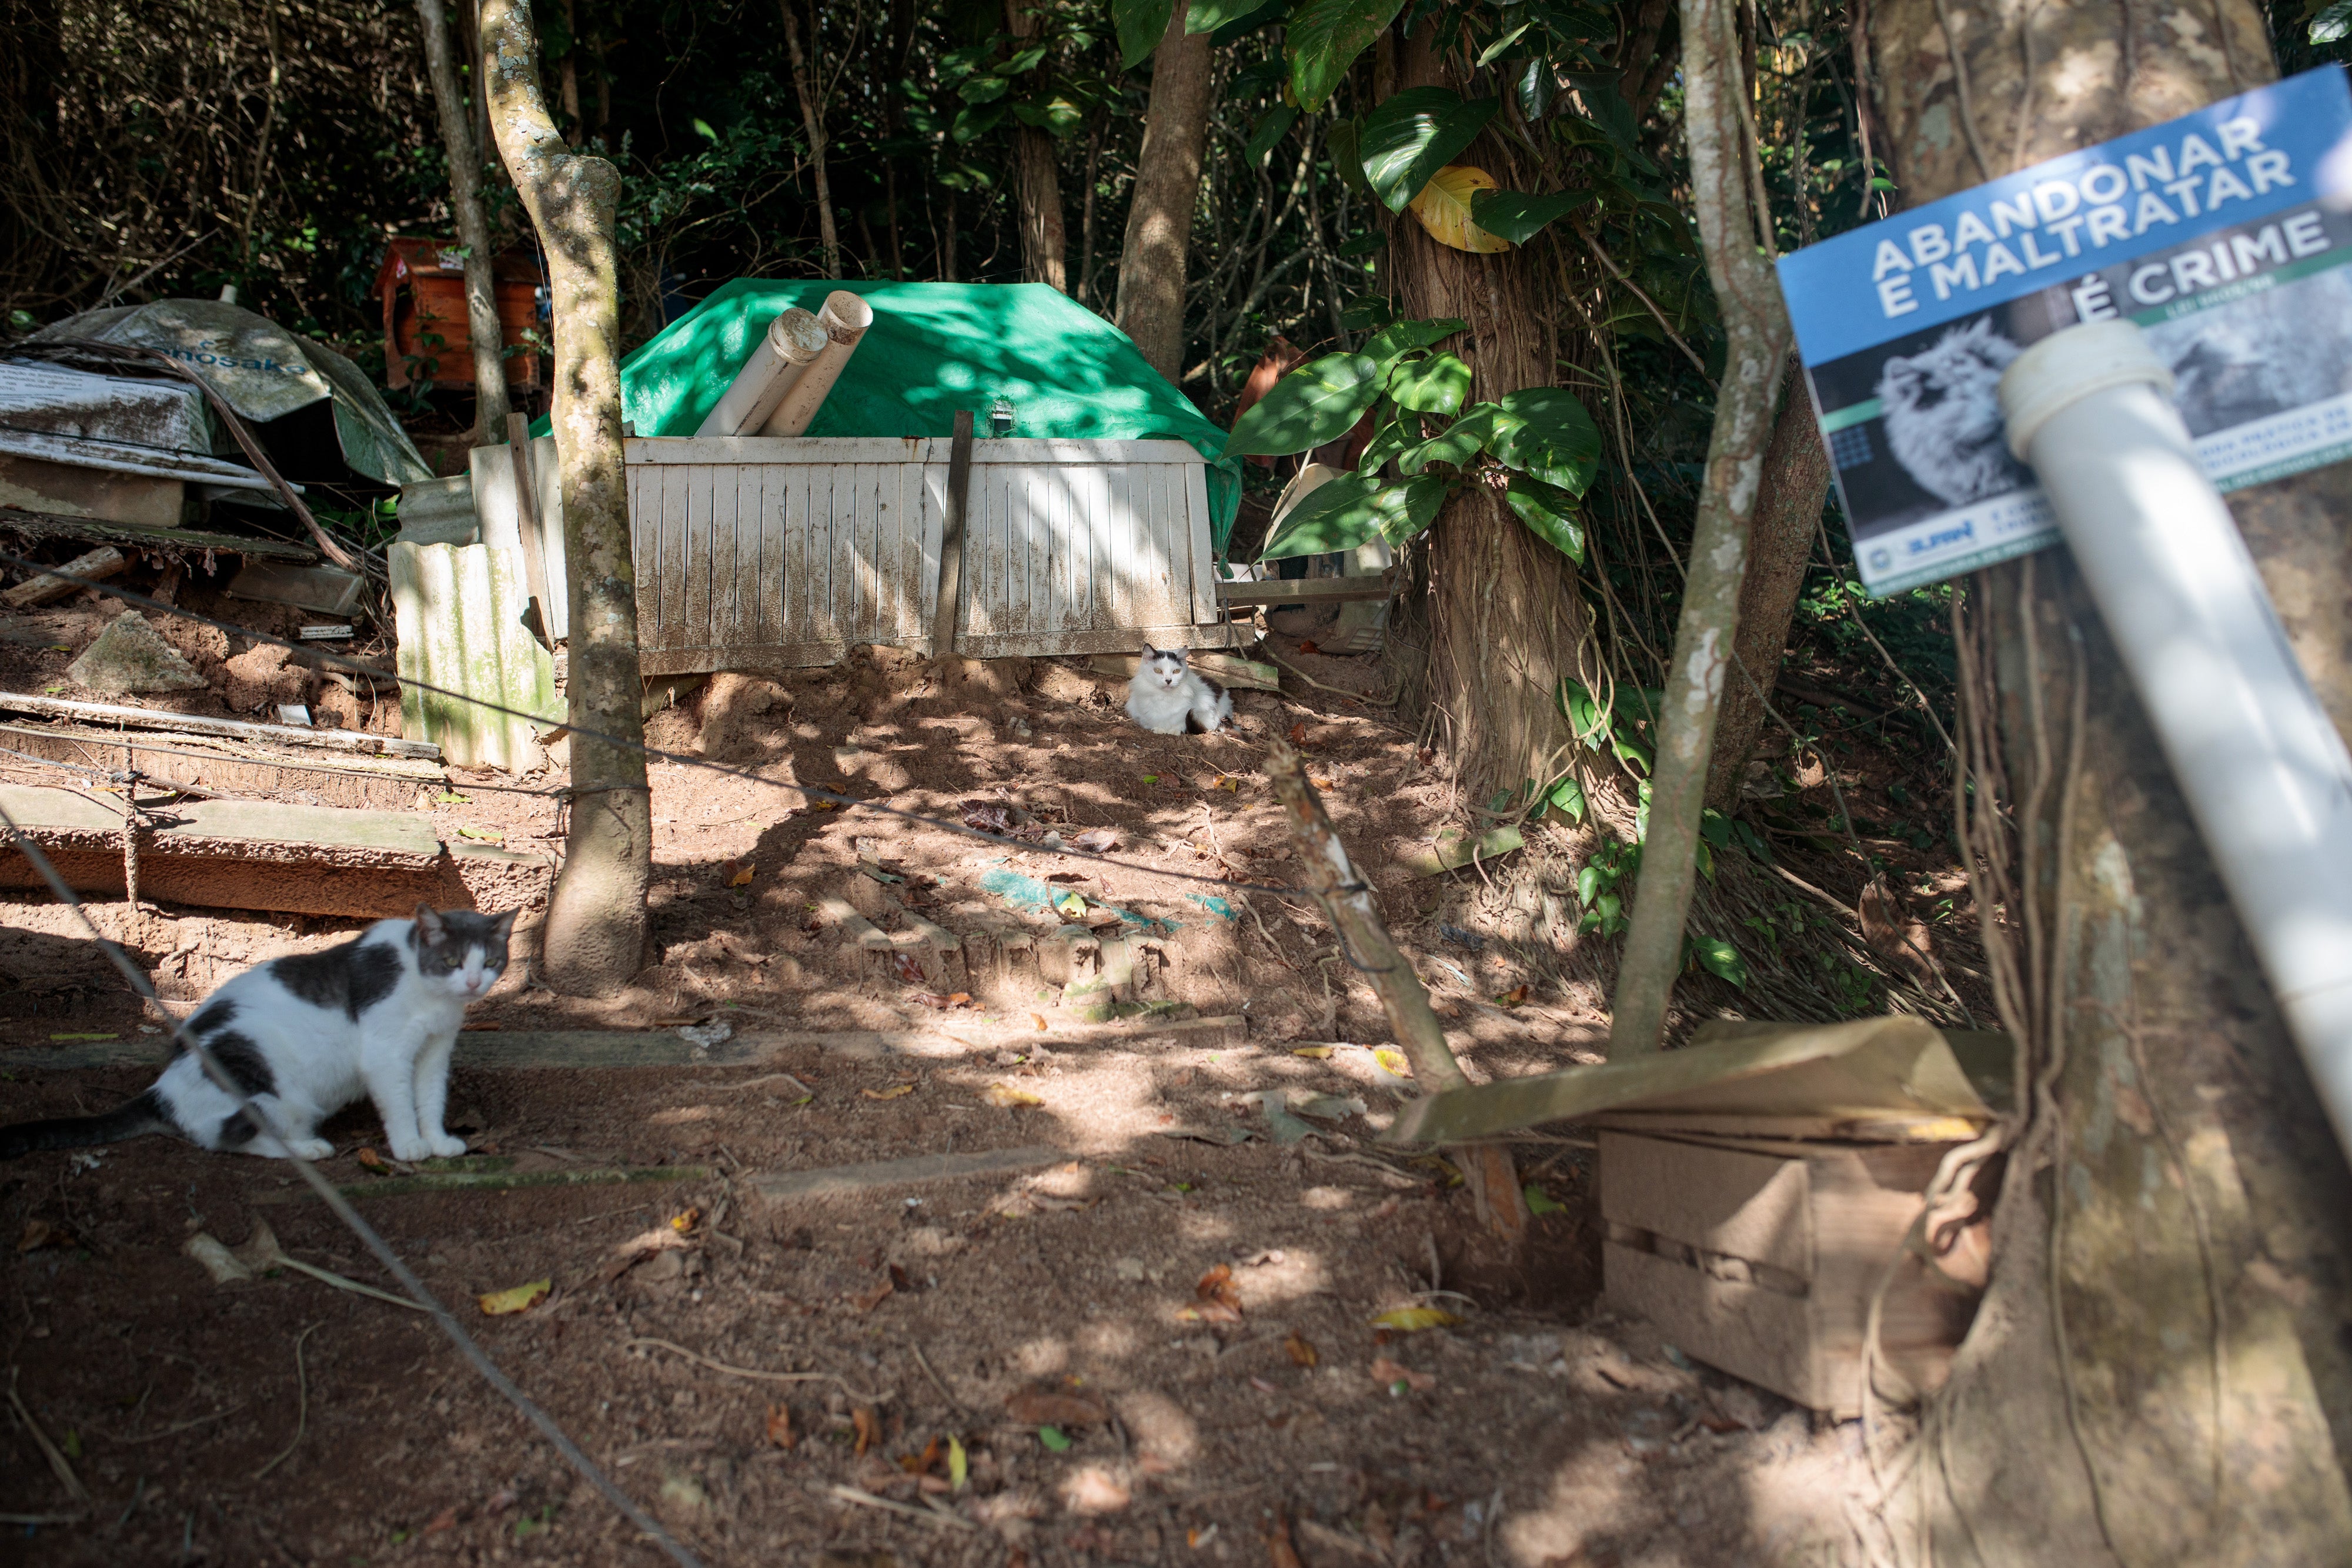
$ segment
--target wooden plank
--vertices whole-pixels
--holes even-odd
[[[214,552],[309,564],[320,559],[317,550],[301,545],[254,537],[173,528],[131,526],[0,504],[0,527],[33,538],[64,538],[137,548],[156,553]]]
[[[880,1060],[893,1056],[946,1058],[1026,1044],[1114,1046],[1126,1041],[1221,1045],[1242,1039],[1248,1021],[1236,1014],[1198,1019],[1062,1026],[1047,1030],[974,1023],[913,1030],[761,1031],[740,1034],[709,1048],[695,1047],[673,1030],[469,1030],[460,1034],[454,1060],[457,1067],[492,1071],[759,1067],[800,1051],[814,1050],[858,1060]],[[168,1038],[157,1036],[0,1051],[0,1066],[12,1070],[77,1071],[163,1064],[173,1051]],[[174,1004],[191,1013],[197,1003]]]
[[[132,754],[132,765],[159,782],[167,780],[228,796],[287,800],[293,803],[397,810],[413,808],[418,789],[446,788],[446,773],[438,764],[414,759],[270,749],[195,735],[163,732],[110,732],[72,725],[44,726],[0,722],[0,748],[85,767],[111,770],[120,767],[126,746]],[[63,781],[51,772],[47,781]]]
[[[538,488],[531,469],[531,441],[529,417],[521,413],[509,413],[509,438],[516,480],[518,529],[530,595],[538,607],[540,639],[551,648],[555,624],[544,556],[542,524],[537,501]]]
[[[955,653],[955,633],[962,595],[963,545],[974,438],[972,412],[960,409],[954,417],[931,644],[935,657],[947,657]]]
[[[961,1154],[920,1155],[894,1160],[751,1177],[751,1186],[766,1198],[782,1201],[829,1196],[852,1195],[938,1182],[1017,1174],[1063,1163],[1074,1157],[1066,1151],[1045,1145],[1031,1145],[1009,1149]]]
[[[713,1166],[683,1166],[604,1168],[567,1168],[521,1172],[437,1172],[411,1176],[392,1176],[338,1186],[336,1190],[349,1199],[365,1199],[472,1190],[507,1190],[527,1187],[656,1184],[706,1180],[719,1174]],[[288,1188],[250,1190],[245,1195],[248,1202],[265,1206],[280,1206],[318,1199],[316,1193],[305,1185]]]
[[[1197,672],[1224,686],[1279,693],[1278,667],[1252,661],[1240,655],[1193,650],[1188,661]],[[1119,679],[1131,679],[1140,665],[1140,653],[1097,653],[1089,660],[1088,668],[1095,673]]]
[[[1453,1091],[1411,1103],[1400,1111],[1389,1141],[1453,1142],[1611,1111],[1676,1109],[1702,1114],[1804,1114],[1862,1120],[1931,1115],[1988,1120],[1990,1113],[1940,1033],[1920,1018],[1897,1016],[1835,1025],[1743,1027],[1722,1040],[1703,1030],[1697,1041],[1683,1050]]]
[[[435,745],[358,731],[303,728],[215,718],[119,705],[95,703],[0,691],[0,710],[39,715],[46,716],[88,720],[145,729],[171,729],[279,745],[440,761],[441,750]]]
[[[1383,601],[1391,597],[1395,589],[1390,573],[1378,575],[1257,581],[1215,580],[1215,600],[1220,606],[1244,605],[1316,604],[1356,601]]]
[[[68,596],[92,580],[112,577],[129,564],[119,549],[110,546],[89,551],[63,565],[34,575],[26,581],[0,594],[0,603],[14,611],[23,611]]]

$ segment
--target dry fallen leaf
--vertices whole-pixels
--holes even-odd
[[[1032,1390],[1016,1393],[1006,1399],[1006,1407],[1012,1421],[1023,1426],[1073,1426],[1099,1425],[1107,1419],[1106,1408],[1095,1401],[1081,1395],[1054,1390]]]
[[[1072,847],[1090,852],[1098,853],[1107,852],[1119,847],[1119,839],[1113,830],[1097,829],[1081,832],[1067,841]]]
[[[1297,721],[1293,724],[1288,733],[1288,737],[1293,745],[1304,744],[1306,736],[1306,727],[1303,721]]]
[[[1434,1390],[1437,1381],[1435,1375],[1409,1368],[1384,1357],[1378,1357],[1370,1364],[1370,1372],[1375,1381],[1384,1385],[1392,1385],[1402,1381],[1415,1392],[1430,1392]]]
[[[924,984],[927,978],[919,961],[910,954],[904,952],[894,952],[891,956],[893,969],[902,983],[919,986]]]
[[[701,1212],[698,1207],[690,1207],[672,1217],[668,1223],[671,1229],[682,1236],[690,1234],[702,1218]]]
[[[754,878],[756,869],[754,863],[745,862],[736,868],[729,879],[729,885],[732,887],[740,887],[750,885]]]
[[[1238,793],[1239,780],[1237,777],[1229,775],[1220,778],[1215,788]]]
[[[795,1446],[796,1439],[792,1428],[791,1412],[788,1406],[780,1404],[769,1406],[766,1416],[765,1428],[770,1441],[777,1448],[788,1450]]]
[[[645,1231],[625,1242],[616,1249],[601,1272],[603,1281],[609,1283],[646,1259],[665,1251],[686,1249],[688,1244],[681,1232],[667,1225]]]
[[[1001,1108],[1013,1109],[1038,1106],[1044,1103],[1039,1095],[999,1082],[991,1082],[982,1092],[982,1098],[991,1104]]]
[[[972,998],[967,991],[944,994],[925,991],[913,993],[911,999],[925,1006],[941,1010],[972,1006]]]
[[[1269,1568],[1304,1568],[1293,1543],[1287,1520],[1278,1512],[1275,1517],[1272,1533],[1268,1537]]]
[[[854,1457],[861,1457],[882,1440],[881,1425],[877,1412],[872,1407],[860,1406],[852,1410],[852,1417],[856,1437]]]
[[[506,1315],[523,1312],[551,1291],[551,1278],[543,1278],[509,1290],[484,1294],[478,1299],[481,1312],[487,1315]]]
[[[1116,1512],[1126,1509],[1131,1500],[1129,1490],[1100,1467],[1089,1466],[1078,1470],[1066,1481],[1062,1490],[1065,1505],[1071,1512],[1081,1514],[1101,1514]]]
[[[1516,1007],[1527,1002],[1529,993],[1529,987],[1523,983],[1494,998],[1495,1002],[1507,1008]]]
[[[1334,787],[1333,780],[1328,778],[1314,777],[1310,775],[1309,781],[1317,789],[1328,790]]]
[[[1298,1366],[1311,1369],[1318,1364],[1319,1355],[1314,1344],[1295,1331],[1285,1340],[1285,1349],[1292,1362]]]
[[[942,1439],[936,1436],[930,1438],[919,1455],[902,1455],[897,1462],[907,1474],[920,1476],[928,1473],[944,1454]]]
[[[884,1090],[865,1089],[861,1091],[863,1096],[869,1099],[880,1101],[895,1100],[914,1092],[916,1086],[913,1082],[903,1082]]]
[[[860,1313],[869,1312],[883,1301],[895,1292],[894,1281],[887,1275],[870,1291],[855,1294],[850,1298],[853,1304]]]
[[[1312,1060],[1328,1060],[1333,1055],[1335,1048],[1330,1044],[1291,1048],[1290,1054]]]
[[[454,1528],[457,1522],[458,1510],[455,1504],[444,1509],[424,1526],[419,1532],[420,1536],[431,1536]]]
[[[1043,1015],[1033,1011],[1029,1015],[1035,1028],[1040,1030],[1045,1030],[1048,1027],[1048,1023]]]
[[[1427,1307],[1398,1308],[1379,1315],[1371,1321],[1376,1325],[1402,1333],[1412,1333],[1453,1325],[1460,1321],[1455,1314],[1440,1309]]]
[[[23,1254],[47,1248],[61,1248],[70,1245],[73,1239],[68,1230],[39,1219],[27,1219],[17,1245],[17,1252]]]
[[[362,1147],[356,1151],[355,1157],[362,1167],[378,1174],[385,1174],[389,1169],[383,1158],[371,1147]]]
[[[1203,1321],[1219,1322],[1238,1321],[1241,1315],[1241,1298],[1229,1264],[1219,1263],[1204,1273],[1195,1284],[1196,1298],[1203,1304],[1199,1310]]]
[[[1297,645],[1297,652],[1303,653],[1313,653],[1319,651],[1317,643],[1311,640],[1303,640]]]

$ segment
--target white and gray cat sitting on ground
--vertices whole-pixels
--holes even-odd
[[[515,912],[494,916],[461,910],[436,912],[420,904],[414,918],[381,920],[353,940],[318,953],[283,956],[244,971],[217,988],[184,1028],[208,1049],[270,1124],[277,1138],[255,1138],[234,1098],[214,1082],[185,1047],[150,1090],[112,1112],[93,1116],[33,1122],[0,1128],[0,1160],[37,1151],[87,1146],[158,1133],[175,1134],[206,1149],[320,1159],[334,1151],[315,1131],[320,1122],[363,1096],[374,1102],[392,1156],[404,1161],[462,1155],[467,1145],[443,1129],[450,1058],[467,1006],[495,986],[505,966]]]
[[[1131,681],[1126,708],[1130,716],[1145,729],[1160,734],[1209,733],[1231,724],[1234,711],[1231,697],[1221,686],[1188,668],[1186,650],[1158,650],[1147,643],[1142,650],[1139,669]]]

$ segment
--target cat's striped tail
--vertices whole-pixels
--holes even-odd
[[[92,1116],[34,1121],[0,1128],[0,1160],[14,1159],[33,1152],[83,1147],[113,1143],[152,1134],[178,1132],[152,1088],[113,1111]]]

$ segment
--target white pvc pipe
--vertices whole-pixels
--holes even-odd
[[[821,408],[835,382],[875,318],[872,308],[861,297],[843,289],[830,293],[817,316],[829,340],[815,361],[797,379],[771,416],[758,430],[761,434],[771,436],[798,436],[803,434]]]
[[[2010,366],[1999,389],[2012,450],[2032,466],[2111,634],[2341,1142],[2352,1151],[2352,757],[2307,683],[2226,505],[2198,463],[2189,434],[2170,400],[2171,376],[2131,321],[2080,324],[2036,343]]]
[[[794,383],[820,356],[831,340],[815,314],[798,307],[787,308],[773,319],[748,361],[695,434],[698,436],[732,436],[761,430]]]

